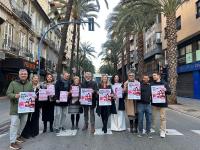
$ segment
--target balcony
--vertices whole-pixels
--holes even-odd
[[[21,20],[25,22],[30,28],[32,24],[32,21],[30,17],[26,12],[22,11],[21,10],[21,15],[20,16]]]
[[[156,54],[161,54],[162,52],[162,47],[158,45],[157,45],[155,49],[151,50],[146,53],[144,53],[144,59],[147,59],[155,55]]]
[[[2,48],[15,55],[19,55],[20,47],[18,44],[9,39],[4,39],[4,41],[2,45]]]

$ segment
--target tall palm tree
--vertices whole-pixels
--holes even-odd
[[[176,12],[179,7],[185,2],[189,0],[150,0],[152,1],[146,0],[137,0],[138,4],[144,5],[148,5],[147,6],[158,10],[159,12],[163,13],[166,18],[166,28],[167,36],[166,34],[167,43],[166,56],[168,64],[168,78],[169,84],[171,88],[171,94],[169,97],[170,104],[171,103],[177,103],[177,93],[176,88],[178,75],[177,72],[177,39],[176,20]]]

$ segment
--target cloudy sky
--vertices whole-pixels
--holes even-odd
[[[98,54],[101,50],[101,46],[106,40],[107,31],[105,29],[105,22],[109,14],[110,13],[111,13],[114,7],[118,4],[120,0],[107,0],[109,4],[109,9],[107,9],[105,4],[104,1],[105,0],[99,0],[101,7],[100,14],[99,12],[98,17],[96,21],[100,26],[100,28],[99,29],[96,25],[95,27],[95,31],[88,31],[88,27],[87,27],[82,31],[81,32],[81,42],[89,42],[94,46],[97,53],[95,54],[97,58],[93,59],[93,63],[95,66],[97,71],[101,64],[101,58],[98,57]]]

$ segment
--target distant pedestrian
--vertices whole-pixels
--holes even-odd
[[[7,95],[10,99],[10,113],[11,117],[10,134],[10,148],[14,150],[17,150],[23,148],[18,144],[25,141],[24,138],[21,137],[21,134],[24,128],[27,121],[28,115],[28,113],[18,113],[18,101],[20,97],[20,92],[32,92],[33,90],[33,88],[31,84],[28,80],[28,73],[26,69],[20,69],[19,72],[19,78],[16,80],[11,82],[7,90]]]
[[[171,91],[167,83],[161,80],[161,75],[158,73],[153,73],[153,83],[152,81],[151,86],[164,86],[164,88],[165,96],[164,96],[166,101],[163,103],[152,103],[152,109],[153,113],[152,120],[152,127],[155,131],[156,126],[156,122],[157,114],[161,115],[160,116],[160,137],[163,138],[166,136],[166,109],[168,106],[167,95],[172,93],[171,92]]]

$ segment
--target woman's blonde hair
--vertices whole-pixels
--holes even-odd
[[[107,86],[109,84],[108,75],[106,74],[102,74],[101,77],[101,85],[103,85],[103,77],[107,77]]]
[[[73,78],[73,82],[75,82],[76,79],[78,79],[80,84],[80,78],[78,76],[74,76]]]

